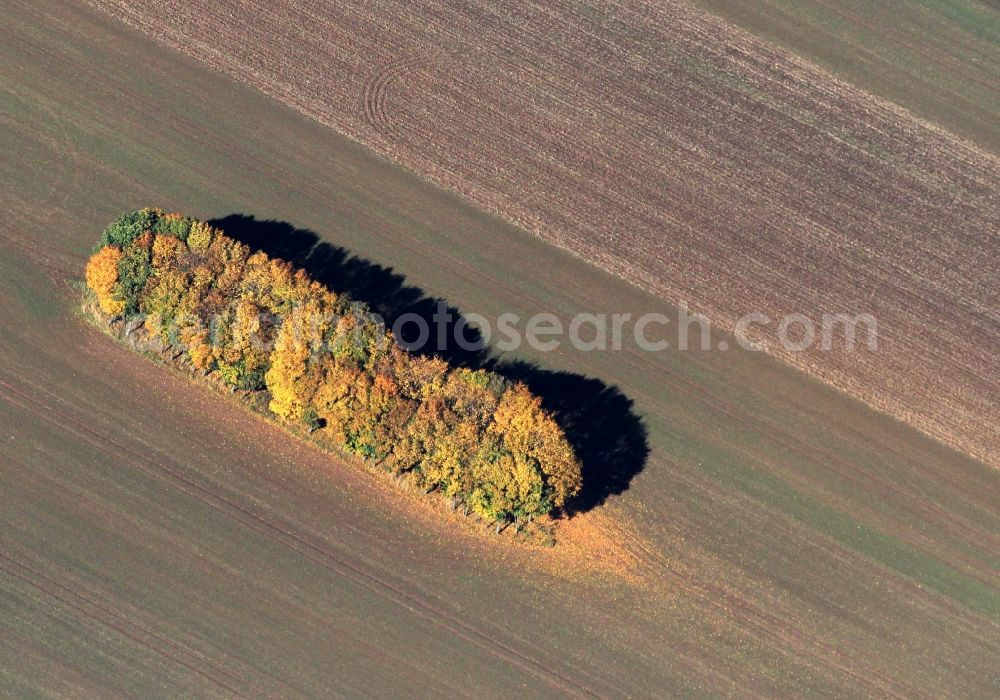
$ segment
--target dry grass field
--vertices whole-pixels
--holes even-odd
[[[878,352],[787,351],[774,341],[774,324],[761,335],[781,359],[963,451],[994,465],[1000,462],[999,284],[992,261],[1000,249],[1000,163],[996,155],[683,2],[437,2],[200,2],[153,0],[91,0],[118,18],[305,113],[480,205],[673,304],[683,301],[728,329],[744,314],[872,313],[880,323]],[[955,123],[995,147],[1000,49],[996,8],[965,3],[949,14],[897,2],[899,20],[887,9],[862,23],[848,6],[811,16],[816,53],[854,55],[831,38],[838,17],[856,20],[840,35],[877,44],[867,33],[889,24],[909,33],[908,43],[891,31],[878,53],[898,48],[891,63],[843,68],[847,78],[865,71],[901,88],[883,92],[935,117],[944,102],[969,118]],[[929,82],[958,92],[925,99]],[[784,27],[775,9],[758,12]]]
[[[0,504],[0,695],[18,697],[605,696],[996,697],[1000,662],[1000,478],[997,471],[767,356],[745,352],[558,352],[521,354],[580,392],[573,400],[598,405],[612,394],[618,413],[641,417],[650,454],[623,492],[565,523],[555,549],[513,547],[295,439],[240,406],[119,346],[81,318],[76,281],[102,227],[121,212],[152,204],[206,218],[252,215],[291,250],[304,241],[334,244],[403,278],[406,286],[480,314],[664,309],[663,301],[405,171],[318,123],[81,3],[38,0],[4,4],[0,35]],[[988,274],[961,257],[984,233],[987,157],[924,127],[913,127],[926,159],[966,154],[965,181],[947,159],[922,179],[902,168],[899,188],[950,187],[971,224],[966,236],[940,234],[940,253],[956,256],[956,288],[939,294],[983,300],[969,285]],[[359,89],[371,81],[372,119],[406,135],[419,122],[400,118],[399,81],[373,82],[358,69]],[[900,245],[902,206],[889,199],[884,242]],[[920,264],[930,285],[940,263],[932,250]],[[614,422],[595,422],[597,439],[615,440]],[[871,115],[872,132],[891,128],[879,107]],[[894,276],[876,291],[890,300],[901,278]],[[360,89],[350,101],[365,125]],[[676,194],[678,216],[696,204]],[[694,285],[700,272],[693,261],[683,283]],[[996,378],[980,376],[982,398]],[[742,180],[715,181],[737,193]],[[862,190],[850,215],[862,216]]]

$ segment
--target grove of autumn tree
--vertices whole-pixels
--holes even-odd
[[[203,222],[154,208],[123,215],[103,232],[99,246],[86,265],[85,280],[104,318],[143,315],[146,329],[190,362],[191,366],[235,389],[267,392],[270,410],[278,420],[301,423],[346,451],[396,474],[410,472],[423,488],[439,490],[491,522],[543,515],[563,505],[581,489],[581,466],[559,425],[526,386],[489,371],[450,367],[444,360],[407,353],[361,304],[348,302],[288,263],[251,250]]]

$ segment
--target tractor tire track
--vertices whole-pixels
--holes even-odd
[[[427,66],[424,61],[413,59],[400,59],[378,70],[364,83],[361,99],[365,119],[379,134],[392,140],[399,137],[399,125],[394,121],[390,108],[391,88],[407,79],[416,75]]]

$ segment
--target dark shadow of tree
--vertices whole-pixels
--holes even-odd
[[[569,372],[549,370],[530,362],[497,360],[482,343],[472,326],[461,329],[468,342],[464,348],[454,341],[441,346],[431,343],[415,351],[438,356],[454,365],[493,370],[513,380],[522,381],[538,396],[560,425],[581,461],[583,490],[566,509],[569,513],[584,512],[604,503],[608,497],[626,491],[634,476],[644,468],[649,452],[646,427],[634,411],[632,401],[617,388],[597,379]],[[431,297],[418,287],[406,284],[405,277],[392,269],[352,254],[345,249],[325,241],[312,231],[297,228],[286,222],[259,220],[245,214],[234,214],[208,222],[253,249],[286,260],[306,270],[312,278],[340,294],[365,303],[383,318],[389,328],[405,314],[415,314],[424,320],[433,333],[437,322],[453,339],[456,326],[465,323],[459,310],[445,304],[451,319],[446,325],[434,316],[444,301]],[[407,330],[416,331],[410,324],[402,328],[403,343],[415,341],[415,336],[407,338]]]

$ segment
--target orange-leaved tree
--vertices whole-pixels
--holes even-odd
[[[122,257],[122,252],[117,246],[108,245],[96,252],[88,261],[85,271],[85,277],[88,287],[93,290],[101,310],[110,315],[117,315],[122,313],[125,307],[124,302],[113,295],[118,279],[118,264]]]

